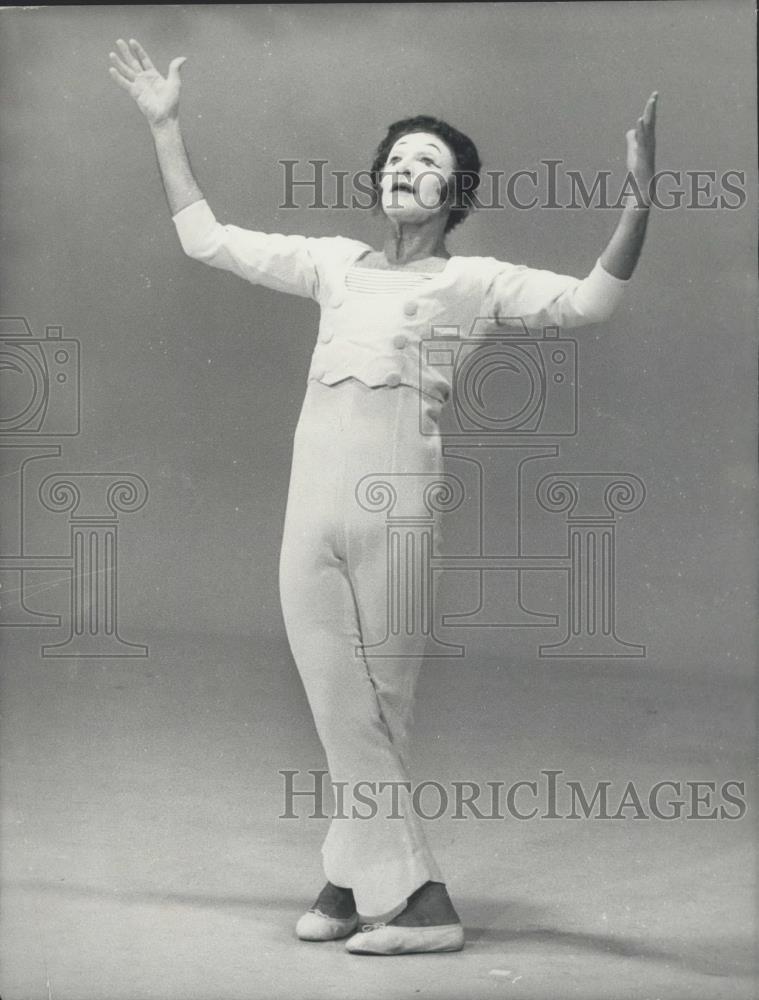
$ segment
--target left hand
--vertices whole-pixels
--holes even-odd
[[[185,57],[179,57],[172,60],[165,78],[157,71],[145,50],[138,41],[132,38],[128,44],[120,38],[116,43],[120,53],[110,52],[112,65],[109,70],[111,76],[136,102],[140,110],[152,126],[159,125],[172,118],[176,119],[178,114],[180,86],[179,68],[186,61]]]
[[[655,137],[656,105],[659,93],[655,92],[649,97],[642,116],[638,118],[636,127],[626,132],[627,146],[627,169],[632,175],[646,205],[650,204],[651,198],[649,188],[655,173]]]

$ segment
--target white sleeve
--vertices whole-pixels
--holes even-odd
[[[569,328],[605,321],[613,314],[629,282],[612,276],[601,265],[599,260],[586,278],[581,279],[544,270],[502,263],[494,270],[486,284],[483,305],[485,315],[495,318],[499,325],[520,325],[521,320],[529,327],[553,325]]]
[[[275,290],[315,299],[319,298],[319,272],[317,260],[323,250],[319,245],[334,243],[337,238],[312,238],[296,235],[268,234],[219,223],[205,200],[200,200],[184,208],[172,218],[184,252],[191,257],[215,267],[228,270],[249,281]]]

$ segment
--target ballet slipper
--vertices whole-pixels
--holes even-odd
[[[402,926],[378,922],[363,925],[360,933],[355,934],[345,945],[347,951],[356,954],[394,955],[413,953],[459,951],[464,947],[464,932],[461,923],[427,926]]]
[[[307,941],[323,941],[336,940],[347,936],[353,932],[358,924],[358,914],[354,913],[350,918],[339,918],[331,917],[323,913],[314,906],[301,916],[296,925],[296,934],[299,939]]]

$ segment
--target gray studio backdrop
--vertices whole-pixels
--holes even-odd
[[[717,3],[306,5],[6,9],[0,12],[2,316],[25,317],[35,338],[54,325],[81,344],[81,429],[28,475],[23,551],[43,554],[66,549],[68,527],[35,501],[38,483],[53,471],[135,473],[149,486],[148,503],[119,522],[119,610],[122,633],[139,642],[159,633],[282,634],[276,573],[291,447],[319,316],[315,303],[257,288],[184,257],[167,212],[146,125],[131,101],[108,77],[108,53],[118,36],[140,38],[162,71],[173,56],[183,55],[183,118],[188,149],[201,186],[220,220],[267,231],[355,237],[378,245],[380,226],[370,212],[308,209],[283,209],[283,160],[327,159],[331,170],[365,170],[387,124],[423,111],[442,116],[473,137],[489,170],[532,170],[551,158],[589,178],[599,169],[622,181],[625,138],[653,88],[660,92],[658,166],[678,171],[745,171],[746,203],[736,211],[688,208],[653,213],[643,258],[619,312],[603,326],[578,331],[578,433],[561,442],[560,457],[533,462],[525,480],[525,551],[555,554],[566,544],[566,518],[541,512],[533,500],[543,475],[564,470],[625,472],[645,483],[645,503],[617,520],[617,625],[620,638],[645,645],[652,661],[677,670],[750,671],[755,644],[756,478],[755,46],[750,2]],[[619,215],[604,209],[510,209],[478,212],[450,240],[453,253],[487,255],[581,276],[590,271]],[[27,603],[40,612],[64,613],[69,596],[63,570],[26,575]],[[533,574],[522,597],[535,610],[559,612],[566,594],[555,574]],[[535,638],[491,628],[475,639],[497,656],[535,648]],[[467,611],[477,599],[471,577],[443,586],[444,611]],[[3,550],[18,552],[16,497],[6,475]],[[467,516],[453,517],[445,543],[453,551],[470,543]],[[514,496],[501,493],[505,525],[514,523]]]

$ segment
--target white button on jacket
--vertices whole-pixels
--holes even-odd
[[[428,275],[409,298],[409,291],[374,294],[347,288],[346,271],[371,248],[361,241],[340,237],[313,238],[296,235],[268,234],[219,223],[203,199],[178,212],[174,221],[183,250],[193,258],[235,273],[253,283],[316,300],[322,306],[319,332],[307,377],[330,385],[352,376],[371,386],[408,384],[444,402],[450,393],[450,366],[435,363],[435,328],[446,327],[447,340],[483,335],[489,329],[526,327],[539,333],[544,326],[576,327],[604,321],[612,315],[628,282],[613,277],[597,263],[585,279],[503,262],[491,257],[450,257],[442,271]]]

